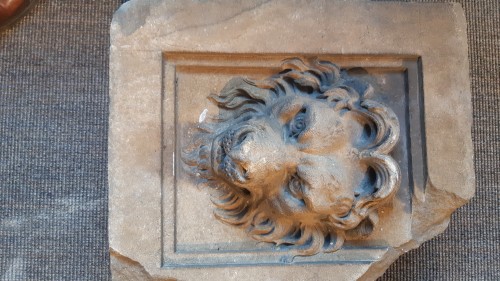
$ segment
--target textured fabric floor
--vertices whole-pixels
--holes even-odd
[[[122,1],[90,1],[44,0],[29,15],[12,29],[0,34],[0,280],[106,280],[110,278],[107,236],[107,171],[108,91],[108,29],[113,12]],[[455,213],[449,228],[444,234],[400,258],[380,280],[500,280],[500,190],[500,84],[500,0],[460,1],[466,11],[469,25],[469,40],[474,117],[473,134],[477,183],[477,193],[472,202]]]

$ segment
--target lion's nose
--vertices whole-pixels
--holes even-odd
[[[255,142],[253,134],[250,130],[242,133],[238,136],[234,145],[229,154],[232,160],[239,166],[244,170],[247,171],[250,165],[253,160],[251,156],[253,151],[255,154]]]
[[[245,173],[246,177],[251,181],[256,180],[265,174],[268,169],[275,164],[276,158],[270,150],[269,152],[270,145],[267,137],[259,131],[248,131],[241,135],[231,151],[230,151],[229,155],[237,166],[241,168]]]
[[[285,148],[283,144],[282,136],[278,130],[262,120],[258,120],[250,126],[242,128],[242,133],[238,132],[233,147],[227,154],[232,159],[233,163],[245,173],[246,181],[243,183],[247,186],[258,186],[266,185],[276,177],[281,177],[283,172],[288,168],[287,163],[287,156],[288,152]]]

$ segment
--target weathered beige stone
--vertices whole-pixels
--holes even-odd
[[[465,17],[459,4],[420,4],[349,1],[212,1],[208,2],[131,0],[115,13],[111,27],[109,165],[109,238],[112,260],[112,272],[114,280],[161,280],[171,278],[186,280],[371,280],[381,275],[398,256],[444,231],[454,210],[467,202],[474,195],[474,179],[471,137],[471,112]],[[203,119],[203,113],[216,114],[218,109],[206,100],[207,94],[216,93],[234,76],[265,77],[276,71],[282,59],[293,57],[316,57],[332,61],[343,67],[365,67],[376,84],[402,123],[401,141],[393,153],[403,172],[403,181],[392,205],[380,211],[380,220],[374,233],[367,240],[350,242],[338,252],[307,257],[294,257],[270,245],[255,242],[241,232],[213,219],[209,191],[196,187],[179,167],[180,148],[191,135],[187,126]]]

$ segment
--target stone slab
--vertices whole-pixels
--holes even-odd
[[[324,1],[215,1],[208,2],[132,0],[124,4],[115,14],[111,28],[110,86],[109,175],[109,237],[112,260],[112,273],[115,280],[130,278],[149,280],[168,278],[183,280],[305,280],[371,280],[381,275],[398,256],[444,231],[454,210],[467,202],[474,195],[474,176],[472,159],[470,87],[468,73],[466,25],[463,9],[457,4],[416,4],[404,3]],[[179,166],[179,153],[188,132],[186,125],[199,122],[202,112],[217,112],[206,99],[207,94],[217,93],[232,76],[265,77],[277,69],[281,60],[289,57],[316,57],[333,61],[343,68],[363,67],[387,95],[379,97],[394,110],[402,122],[403,137],[393,155],[404,171],[402,184],[390,212],[382,213],[379,226],[369,240],[350,242],[338,252],[307,257],[294,257],[275,247],[255,243],[238,231],[213,219],[209,193],[189,183]]]

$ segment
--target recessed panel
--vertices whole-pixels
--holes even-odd
[[[372,99],[387,105],[395,112],[401,125],[401,136],[398,144],[391,154],[400,166],[402,171],[401,187],[391,205],[386,208],[382,207],[379,212],[380,219],[373,233],[368,239],[347,241],[342,250],[331,254],[311,256],[306,259],[299,257],[295,258],[288,253],[289,246],[277,246],[252,240],[242,231],[215,220],[213,213],[214,209],[209,188],[196,184],[182,167],[181,150],[193,136],[196,123],[206,122],[208,117],[218,115],[218,108],[206,98],[211,94],[217,94],[231,78],[239,76],[254,79],[263,79],[279,71],[281,61],[287,58],[300,56],[308,58],[313,55],[282,54],[275,55],[199,54],[193,53],[164,53],[163,131],[164,145],[163,158],[164,168],[162,189],[163,197],[163,251],[165,267],[205,266],[220,266],[227,263],[236,265],[267,264],[282,264],[285,259],[289,265],[306,262],[325,263],[372,261],[388,247],[398,245],[410,239],[411,211],[411,198],[414,187],[413,161],[410,150],[414,141],[417,151],[420,147],[420,140],[413,140],[411,130],[416,129],[420,130],[420,111],[414,109],[410,112],[410,103],[418,108],[420,97],[417,57],[379,56],[322,56],[317,58],[334,62],[351,75],[370,83],[375,89]],[[366,256],[355,251],[365,250]]]

